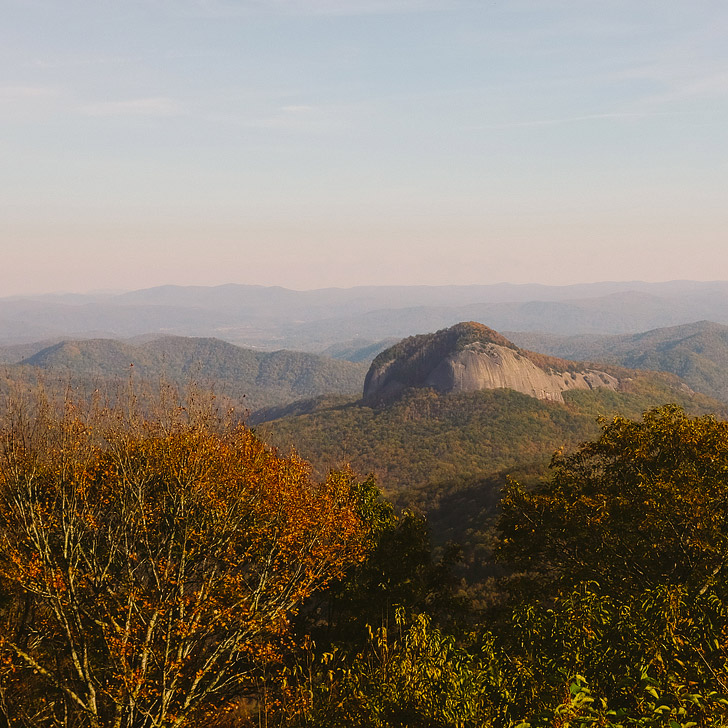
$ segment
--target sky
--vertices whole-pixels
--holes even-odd
[[[728,279],[728,2],[719,0],[0,0],[0,296],[62,291],[126,290],[165,284],[198,285],[245,283],[305,289],[380,284],[571,283],[610,280]]]

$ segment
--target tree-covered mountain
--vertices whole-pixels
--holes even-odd
[[[618,415],[637,417],[648,408],[668,402],[678,403],[692,413],[717,412],[725,416],[725,409],[720,403],[690,391],[671,375],[635,371],[620,391],[605,389],[565,391],[563,403],[545,401],[508,389],[442,394],[428,388],[406,390],[396,401],[374,407],[355,399],[298,403],[267,414],[277,418],[256,424],[263,437],[286,453],[294,449],[313,464],[319,474],[348,463],[358,473],[373,474],[384,493],[402,507],[414,507],[428,516],[436,543],[453,540],[465,546],[464,559],[471,579],[480,580],[493,568],[490,550],[500,491],[509,475],[529,484],[544,478],[550,459],[556,450],[568,450],[599,433],[598,418]]]
[[[18,366],[43,371],[51,374],[107,383],[127,380],[130,375],[138,379],[153,381],[166,380],[182,386],[194,383],[202,387],[209,387],[243,409],[251,410],[267,406],[281,405],[296,400],[330,393],[348,394],[360,391],[367,365],[329,358],[307,353],[286,351],[262,352],[243,348],[212,338],[163,337],[136,343],[105,339],[65,341],[46,347],[17,362]]]
[[[376,356],[370,372],[385,370],[399,381],[391,397],[360,399],[367,365],[291,351],[259,352],[210,338],[162,337],[125,341],[97,339],[58,342],[37,351],[23,347],[12,348],[16,355],[33,352],[5,369],[11,378],[25,372],[40,372],[91,391],[131,379],[211,387],[222,401],[249,415],[269,441],[286,451],[294,447],[320,471],[349,462],[358,473],[374,473],[385,492],[401,505],[413,505],[428,513],[438,536],[483,543],[492,521],[497,495],[506,475],[515,473],[531,483],[542,476],[555,449],[572,447],[598,433],[597,417],[617,415],[638,417],[645,409],[672,401],[692,413],[723,412],[723,405],[690,389],[675,375],[620,368],[613,364],[587,365],[523,349],[495,331],[479,324],[462,324],[440,332],[405,339]],[[682,351],[672,341],[702,341],[701,352],[717,359],[726,328],[708,324],[629,337],[633,347],[668,352]],[[441,381],[430,376],[445,366],[467,371],[478,357],[488,359],[489,367],[509,369],[510,384],[489,370],[487,387],[481,391],[431,386]],[[536,370],[564,384],[557,394],[541,400],[533,385]],[[611,337],[602,350],[620,353]],[[515,391],[523,380],[531,387]]]

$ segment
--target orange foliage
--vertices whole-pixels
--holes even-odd
[[[71,714],[78,726],[183,726],[206,709],[246,695],[257,668],[274,660],[290,616],[311,592],[337,576],[364,555],[364,528],[358,515],[355,483],[351,472],[334,472],[323,482],[313,482],[308,465],[297,457],[281,458],[243,426],[220,428],[209,417],[191,416],[183,407],[154,420],[116,410],[84,415],[68,406],[59,414],[37,402],[32,413],[12,406],[0,437],[0,584],[6,598],[2,643],[7,661],[2,699],[22,721],[10,724],[54,725],[61,715]]]

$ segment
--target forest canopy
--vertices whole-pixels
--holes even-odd
[[[161,406],[87,407],[35,397],[8,401],[0,431],[0,725],[47,728],[249,727],[260,724],[282,728],[476,728],[722,726],[728,717],[728,476],[728,423],[709,416],[691,417],[674,405],[646,411],[641,419],[602,419],[600,436],[568,453],[556,453],[549,478],[531,489],[510,481],[503,492],[498,540],[500,578],[489,581],[490,602],[474,602],[456,574],[457,548],[434,555],[424,517],[386,504],[372,479],[359,480],[346,468],[317,480],[298,456],[281,457],[248,429],[228,422],[194,399]]]

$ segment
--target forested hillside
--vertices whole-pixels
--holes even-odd
[[[318,474],[347,463],[358,473],[373,474],[384,493],[401,507],[414,507],[429,517],[436,543],[452,540],[465,545],[465,560],[473,575],[484,573],[477,559],[490,558],[489,547],[500,491],[508,474],[532,484],[544,477],[554,451],[568,449],[598,434],[598,416],[624,415],[637,418],[645,409],[666,402],[677,402],[693,413],[724,412],[722,404],[701,395],[691,394],[669,375],[635,373],[626,391],[616,392],[606,389],[566,392],[564,404],[545,402],[511,390],[502,389],[453,394],[439,394],[430,389],[409,389],[397,400],[382,406],[368,406],[360,401],[324,400],[298,404],[269,414],[279,418],[258,424],[256,428],[266,439],[286,453],[294,449],[313,464]]]
[[[69,377],[90,386],[95,383],[105,386],[132,377],[153,382],[164,380],[183,386],[194,383],[204,388],[211,388],[243,412],[327,393],[355,393],[360,392],[367,366],[307,353],[286,351],[262,352],[242,348],[217,339],[176,337],[163,337],[135,343],[105,339],[65,341],[46,347],[19,361],[18,367],[45,372],[55,378]],[[24,347],[12,350],[17,354],[24,353]]]

